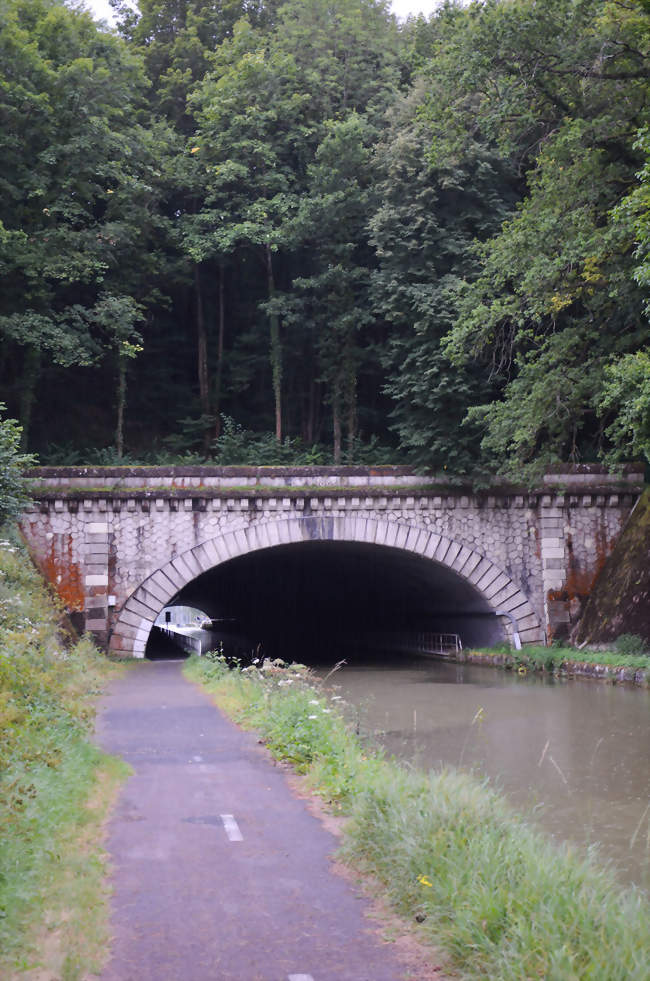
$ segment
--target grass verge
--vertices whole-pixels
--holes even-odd
[[[424,937],[446,952],[463,978],[508,981],[542,978],[552,981],[646,981],[650,931],[649,902],[638,890],[622,890],[609,870],[552,843],[516,816],[498,794],[471,776],[450,770],[425,774],[403,767],[364,747],[345,724],[336,696],[330,698],[306,668],[274,662],[233,671],[219,657],[191,658],[185,669],[190,678],[204,685],[225,711],[241,724],[258,730],[273,754],[306,773],[313,789],[348,817],[341,853],[359,872],[379,879],[396,911],[420,924]]]
[[[106,941],[107,912],[101,842],[104,817],[127,770],[124,764],[101,753],[90,741],[94,698],[109,674],[115,670],[87,639],[65,647],[59,631],[60,614],[45,585],[23,549],[17,535],[5,528],[0,535],[0,866],[0,977],[72,981],[99,967]]]
[[[650,683],[650,654],[627,654],[612,650],[594,650],[555,646],[526,646],[518,651],[505,644],[489,648],[469,649],[463,652],[462,659],[477,663],[491,664],[509,670],[541,672],[569,676],[578,675],[616,682],[628,682],[647,687]]]

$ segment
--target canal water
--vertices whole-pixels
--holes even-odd
[[[348,664],[327,680],[347,702],[347,709],[364,737],[379,743],[389,754],[428,770],[450,765],[471,770],[504,792],[519,812],[523,812],[555,838],[581,847],[598,846],[600,857],[616,866],[620,878],[650,891],[650,691],[590,681],[555,679],[532,675],[523,676],[489,667],[458,664],[415,656],[389,662],[384,659]]]

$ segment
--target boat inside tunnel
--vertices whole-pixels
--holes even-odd
[[[460,575],[442,564],[402,549],[356,542],[309,541],[261,549],[220,564],[191,581],[169,604],[195,608],[211,619],[215,645],[226,653],[256,652],[262,656],[315,665],[396,650],[397,642],[419,632],[458,633],[464,647],[493,645],[504,639],[503,624],[480,593]],[[145,656],[152,659],[181,655],[157,628],[152,629]]]

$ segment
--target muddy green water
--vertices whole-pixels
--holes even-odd
[[[525,813],[558,840],[568,840],[581,848],[597,844],[600,856],[616,865],[620,878],[650,890],[650,691],[589,681],[555,680],[532,676],[521,677],[498,669],[411,657],[391,664],[383,660],[347,665],[329,680],[336,684],[363,736],[376,739],[390,754],[426,769],[448,765],[461,766],[488,778],[507,795],[518,810]]]

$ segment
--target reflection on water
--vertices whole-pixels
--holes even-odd
[[[402,659],[398,662],[378,661],[347,665],[332,679],[358,719],[361,733],[374,736],[390,754],[428,769],[448,765],[462,766],[491,779],[521,811],[534,816],[551,835],[581,845],[598,844],[601,856],[614,862],[622,877],[650,889],[650,691],[586,681],[558,680],[514,674],[487,667],[454,664],[425,658]]]

